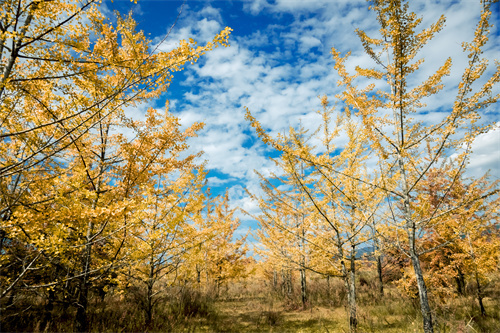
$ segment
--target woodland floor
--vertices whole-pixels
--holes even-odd
[[[271,301],[269,297],[246,297],[221,300],[215,302],[216,314],[212,317],[200,319],[193,318],[179,331],[188,332],[332,332],[349,332],[347,315],[345,307],[311,306],[305,310],[301,308],[290,308],[290,303],[277,300]],[[358,310],[358,332],[422,332],[421,319],[417,308],[409,302],[405,304],[393,298],[389,298],[384,301],[378,301],[374,304],[361,306]],[[464,333],[471,332],[500,333],[500,308],[497,301],[490,299],[485,299],[490,315],[480,318],[471,298],[457,301],[458,308],[452,310],[448,307],[440,308],[440,313],[434,315],[437,322],[436,332]]]
[[[325,284],[313,281],[310,285],[309,304],[304,310],[297,294],[285,298],[264,284],[233,284],[217,298],[187,287],[171,291],[161,299],[156,308],[152,323],[148,328],[144,323],[144,314],[140,306],[140,294],[135,294],[131,291],[125,296],[111,295],[103,301],[94,300],[89,310],[91,332],[271,332],[315,332],[338,333],[349,332],[345,297],[341,283],[333,282],[328,289]],[[358,332],[384,332],[391,333],[422,332],[421,317],[417,300],[402,294],[395,286],[387,285],[384,296],[380,295],[375,286],[361,286],[358,291]],[[481,316],[473,290],[469,290],[466,296],[443,297],[433,307],[436,333],[500,333],[500,281],[496,280],[488,286],[484,300],[487,316]],[[54,309],[51,320],[45,324],[41,323],[44,316],[44,304],[28,308],[20,317],[11,322],[3,313],[4,326],[0,331],[5,332],[69,332],[73,330],[74,320],[74,310],[62,308]]]

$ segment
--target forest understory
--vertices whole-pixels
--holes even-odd
[[[349,332],[347,300],[342,281],[335,278],[314,277],[309,281],[307,294],[308,300],[305,306],[301,302],[299,281],[292,276],[292,288],[288,290],[282,280],[274,284],[272,278],[264,279],[255,275],[244,280],[221,286],[218,297],[215,288],[206,288],[190,283],[165,290],[158,299],[150,324],[146,323],[145,313],[141,301],[144,297],[145,290],[131,287],[126,294],[110,292],[103,297],[97,294],[92,295],[89,305],[89,331],[94,332]],[[358,332],[421,332],[422,324],[418,298],[411,299],[392,283],[387,283],[381,296],[376,277],[372,272],[360,273],[358,306]],[[472,283],[466,285],[462,295],[457,294],[432,298],[436,332],[500,332],[500,280],[497,276],[485,287],[483,301],[487,314],[482,316],[476,297],[476,291]],[[49,304],[34,297],[25,299],[26,308],[16,307],[23,313],[3,313],[2,332],[58,332],[73,331],[75,310],[61,303]]]

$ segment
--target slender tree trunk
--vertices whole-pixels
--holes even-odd
[[[380,253],[380,248],[381,248],[379,240],[377,234],[375,220],[372,216],[371,220],[371,224],[372,236],[374,243],[374,253],[377,253],[377,266],[378,280],[379,292],[380,296],[384,296],[383,272],[382,265],[382,256]]]
[[[330,277],[328,274],[326,278],[327,285],[327,289],[326,291],[328,301],[330,298]]]
[[[283,296],[287,296],[289,292],[288,279],[288,275],[286,270],[282,269],[281,273],[282,277],[282,282],[281,286],[282,294]]]
[[[348,299],[349,317],[349,333],[357,333],[357,326],[356,301],[355,276],[354,260],[351,256],[350,263],[351,269],[348,271],[346,266],[344,260],[341,261],[341,266],[343,274],[344,284]]]
[[[377,270],[378,274],[379,290],[380,296],[384,296],[384,290],[383,275],[382,262],[381,255],[378,255],[377,258]]]
[[[208,292],[212,292],[212,287],[210,283],[210,280],[208,266],[208,259],[206,257],[206,253],[205,255],[205,270],[206,276],[205,280],[206,280],[204,291],[208,293]]]
[[[425,282],[423,277],[423,273],[420,265],[420,261],[418,257],[414,251],[411,251],[410,254],[412,263],[416,277],[419,294],[420,305],[423,318],[423,327],[425,333],[433,333],[433,323],[431,310],[429,304],[427,290]]]
[[[350,277],[345,266],[345,264],[342,260],[341,267],[342,265],[342,270],[344,273],[343,279],[344,281],[344,286],[347,293],[349,311],[350,309],[351,299],[350,288],[350,284],[349,279]],[[355,326],[353,329],[352,324],[356,322],[352,320],[351,315],[349,312],[349,332],[352,333],[356,331]]]
[[[485,308],[483,302],[482,291],[480,282],[477,270],[477,268],[475,272],[475,277],[477,288],[477,297],[480,308],[481,314],[482,316],[486,316],[486,313]]]
[[[198,287],[201,283],[201,266],[200,268],[198,264],[196,264],[197,277],[197,281]]]
[[[77,311],[75,321],[75,332],[88,332],[87,308],[88,302],[88,287],[87,282],[85,277],[81,277],[80,282],[79,291],[77,305]]]
[[[464,295],[465,293],[465,277],[461,269],[459,268],[457,268],[457,275],[455,278],[455,279],[457,286],[457,291],[459,295]]]
[[[4,240],[7,240],[7,234],[4,230],[0,229],[0,253],[3,253],[3,248]],[[8,219],[4,218],[1,220],[5,222]]]
[[[89,286],[90,268],[91,262],[94,231],[94,223],[92,220],[88,222],[85,248],[84,252],[82,276],[80,280],[77,309],[75,328],[77,332],[85,332],[89,331],[87,314]],[[87,176],[90,184],[93,186],[96,196],[92,204],[92,209],[95,210],[99,201],[102,178],[107,164],[106,159],[107,136],[110,128],[110,124],[103,126],[102,121],[99,124],[101,143],[102,144],[99,159],[99,171],[97,179],[92,178],[87,170]],[[75,140],[74,143],[75,147],[80,151]],[[83,157],[82,158],[85,166],[87,166]]]
[[[146,326],[149,328],[152,322],[152,314],[153,310],[152,293],[153,289],[152,287],[152,283],[148,283],[147,290],[146,309]]]
[[[153,306],[153,298],[154,276],[154,256],[152,255],[150,259],[151,261],[148,279],[147,282],[147,286],[146,307],[145,306],[146,313],[146,326],[149,328],[152,322]]]
[[[218,275],[216,279],[216,298],[219,298],[220,294],[220,287],[222,283],[222,262],[218,262],[220,263],[217,265],[218,269]]]
[[[350,256],[350,268],[348,281],[349,285],[348,293],[349,309],[349,321],[350,331],[353,333],[357,332],[357,326],[358,324],[357,315],[356,292],[355,275],[356,277],[355,259],[355,248],[356,247],[352,246]]]
[[[308,302],[307,295],[307,288],[306,273],[305,269],[301,269],[300,271],[301,285],[301,293],[302,305],[304,309],[307,307],[307,300]]]
[[[292,275],[291,270],[287,269],[283,269],[285,270],[282,270],[282,286],[283,296],[289,297],[293,294]]]
[[[52,314],[54,307],[55,297],[55,293],[53,290],[49,290],[48,294],[48,301],[46,306],[45,307],[44,311],[44,315],[41,326],[40,327],[44,329],[45,333],[49,331],[49,327],[52,320]]]
[[[80,281],[77,304],[77,311],[75,321],[75,332],[87,332],[89,328],[88,325],[87,313],[88,301],[88,294],[89,288],[88,284],[89,272],[92,250],[91,236],[93,231],[93,223],[89,222],[87,233],[85,249],[82,268],[83,268],[82,276],[80,279]]]
[[[420,264],[420,260],[417,253],[415,243],[416,243],[415,236],[415,226],[411,220],[407,215],[407,224],[409,227],[407,228],[409,244],[409,253],[416,278],[419,294],[419,298],[422,316],[423,318],[423,327],[425,333],[433,333],[433,321],[427,292],[427,288],[423,276],[423,272]],[[406,208],[405,213],[410,212]]]
[[[424,333],[434,333],[432,315],[429,303],[426,285],[423,276],[423,272],[420,263],[416,248],[416,224],[412,217],[412,214],[410,202],[409,188],[404,162],[402,156],[398,154],[398,165],[403,177],[404,196],[403,197],[403,214],[405,221],[405,228],[407,233],[409,245],[409,253],[416,278],[419,294],[419,298],[423,320]],[[404,146],[403,141],[403,135],[400,140],[401,146]],[[399,121],[403,121],[401,117]]]

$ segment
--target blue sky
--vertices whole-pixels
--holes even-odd
[[[318,96],[326,94],[332,101],[339,90],[330,52],[332,45],[343,52],[352,51],[350,66],[373,67],[373,62],[364,52],[354,30],[359,27],[375,37],[378,29],[375,13],[369,11],[367,1],[295,0],[202,1],[187,0],[178,21],[165,42],[158,47],[163,50],[172,49],[180,39],[193,38],[201,44],[212,39],[214,35],[227,26],[233,29],[229,48],[220,48],[207,54],[197,63],[176,74],[169,90],[162,100],[127,111],[130,115],[140,117],[149,106],[162,107],[167,97],[171,102],[171,111],[181,118],[182,125],[187,126],[196,121],[203,121],[206,125],[200,135],[189,142],[192,152],[203,150],[209,172],[208,179],[214,195],[229,189],[231,205],[258,214],[257,206],[245,195],[244,188],[259,194],[259,183],[254,169],[266,176],[276,169],[268,157],[275,154],[258,140],[244,117],[244,106],[248,107],[256,118],[274,135],[300,123],[306,128],[315,129],[320,118],[314,111],[321,109]],[[468,59],[461,54],[461,43],[472,39],[480,11],[479,0],[447,1],[411,0],[411,7],[423,20],[422,27],[427,27],[443,13],[447,18],[446,28],[423,49],[421,55],[427,59],[422,71],[414,80],[422,80],[439,67],[449,55],[453,57],[453,71],[445,80],[446,87],[442,93],[427,100],[429,112],[422,116],[427,121],[437,121],[442,115],[434,110],[448,109],[453,101],[454,91]],[[125,12],[132,9],[139,26],[156,44],[161,41],[177,17],[183,1],[154,0],[139,0],[138,4],[117,0],[104,2],[104,9]],[[491,168],[494,177],[500,177],[500,130],[495,130],[478,138],[474,147],[474,156],[469,166],[469,175],[478,175]],[[500,58],[500,36],[495,27],[485,54],[489,59]],[[497,104],[482,114],[485,121],[500,122],[499,108]],[[255,226],[255,222],[240,213],[242,231]],[[500,25],[499,4],[495,4],[492,22]]]

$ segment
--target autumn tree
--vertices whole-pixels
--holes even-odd
[[[431,168],[425,177],[419,185],[419,194],[417,198],[422,215],[429,214],[435,210],[437,205],[441,205],[443,210],[449,212],[434,219],[431,229],[426,233],[422,240],[422,248],[429,248],[438,247],[435,251],[422,256],[423,263],[428,267],[427,278],[431,283],[431,291],[436,293],[441,297],[449,297],[453,295],[451,285],[456,283],[456,289],[459,294],[464,294],[466,279],[472,280],[476,288],[476,295],[481,313],[485,315],[486,311],[482,300],[484,296],[482,283],[488,279],[488,275],[497,270],[499,259],[499,231],[498,227],[499,201],[499,196],[491,194],[498,185],[498,181],[490,182],[486,175],[479,179],[466,177],[463,173],[455,179],[451,178],[455,169],[453,163],[445,163],[437,167]],[[468,203],[461,207],[455,207],[457,201],[464,201]]]
[[[145,184],[156,184],[160,176],[166,173],[184,172],[183,168],[192,161],[192,157],[182,163],[177,154],[185,149],[185,138],[192,135],[201,125],[196,125],[182,134],[178,121],[166,111],[162,118],[150,111],[148,129],[125,117],[124,107],[132,107],[157,97],[167,89],[173,73],[189,62],[195,62],[203,53],[228,42],[229,27],[204,46],[197,46],[193,40],[181,41],[179,47],[169,52],[159,52],[136,26],[132,17],[117,17],[116,23],[106,20],[96,2],[38,1],[13,0],[2,3],[0,19],[1,77],[0,85],[1,153],[0,164],[2,268],[6,267],[10,270],[2,279],[1,297],[11,297],[18,286],[24,290],[65,286],[74,285],[71,304],[77,307],[76,330],[88,330],[86,315],[89,288],[126,262],[124,248],[141,219],[138,214],[145,196]],[[46,274],[42,281],[33,281],[30,276],[56,267],[61,274]],[[119,131],[131,133],[132,137],[120,136]],[[163,171],[157,166],[164,161]]]
[[[66,274],[41,285],[31,285],[30,288],[43,287],[52,288],[58,284],[75,283],[75,291],[70,296],[69,303],[77,305],[77,320],[78,330],[87,330],[86,312],[90,290],[100,285],[105,277],[117,273],[118,268],[130,265],[136,266],[134,260],[141,258],[140,249],[157,259],[174,254],[181,234],[176,232],[183,218],[191,209],[185,202],[189,198],[196,202],[192,196],[185,197],[190,191],[194,166],[193,161],[197,154],[179,160],[178,155],[188,147],[184,141],[202,125],[197,123],[184,132],[180,131],[178,119],[170,115],[167,107],[163,113],[153,109],[149,109],[145,122],[133,121],[128,123],[129,129],[135,132],[136,139],[131,141],[121,134],[109,135],[109,127],[97,133],[99,140],[92,136],[86,136],[89,141],[80,140],[72,145],[76,147],[85,146],[86,150],[74,149],[74,159],[69,159],[69,169],[57,179],[57,197],[32,209],[21,207],[13,214],[13,221],[27,219],[34,225],[24,225],[24,230],[38,238],[25,239],[26,235],[14,234],[18,238],[28,242],[43,250],[44,255],[57,261],[57,267]],[[166,261],[151,263],[155,277],[168,266]],[[149,248],[135,246],[138,238],[142,238]],[[33,229],[40,223],[46,227],[37,235]],[[40,195],[46,195],[46,188],[40,188]],[[153,280],[147,286],[152,287],[157,280]],[[173,219],[165,222],[160,217]],[[195,177],[197,184],[202,181]],[[142,276],[136,272],[136,278]],[[37,197],[32,190],[32,196]]]
[[[491,1],[483,1],[480,19],[476,29],[473,41],[464,43],[463,48],[469,58],[469,62],[458,85],[455,100],[448,112],[441,112],[442,119],[434,124],[413,116],[426,109],[425,98],[438,93],[443,87],[442,80],[450,71],[452,61],[449,57],[437,71],[419,85],[411,85],[412,79],[425,60],[417,58],[418,52],[444,27],[445,19],[442,15],[436,23],[425,29],[417,31],[422,19],[409,10],[409,4],[405,1],[395,0],[391,1],[374,1],[372,9],[377,15],[380,26],[380,38],[369,37],[363,30],[357,30],[366,52],[374,61],[376,68],[367,69],[356,67],[356,73],[350,74],[347,69],[348,54],[343,57],[336,48],[332,49],[336,69],[340,77],[339,85],[345,89],[337,96],[345,103],[346,111],[356,115],[362,124],[364,133],[370,138],[372,148],[378,153],[382,179],[374,185],[384,191],[387,198],[388,210],[393,221],[393,227],[402,232],[399,249],[411,258],[413,270],[416,278],[423,322],[424,332],[433,332],[434,325],[420,257],[434,250],[438,245],[431,248],[421,248],[421,238],[432,226],[434,220],[445,214],[470,204],[474,197],[467,195],[454,202],[451,208],[440,204],[429,214],[421,216],[416,199],[419,185],[432,167],[453,153],[457,167],[451,172],[450,188],[454,184],[465,167],[471,152],[471,145],[477,136],[491,129],[493,124],[480,123],[480,111],[498,101],[499,95],[493,95],[493,88],[500,78],[500,64],[497,62],[491,74],[487,74],[488,62],[482,55],[488,36],[490,25]],[[356,87],[355,81],[363,78],[374,82],[363,88]],[[441,202],[447,198],[449,191],[445,189],[445,195],[441,197]],[[425,151],[430,151],[430,158],[424,159]]]
[[[450,186],[455,183],[466,165],[474,138],[492,128],[493,124],[479,123],[480,111],[497,101],[499,96],[493,94],[493,88],[500,78],[500,64],[496,64],[492,74],[485,78],[488,61],[481,56],[489,32],[490,2],[486,1],[472,42],[462,45],[470,60],[457,89],[457,96],[449,114],[444,114],[440,122],[432,124],[410,117],[425,106],[424,99],[439,92],[442,88],[442,80],[450,71],[451,59],[447,60],[438,70],[420,85],[411,88],[410,79],[423,63],[423,59],[416,59],[419,50],[443,27],[445,19],[441,17],[433,26],[420,32],[416,31],[421,19],[409,11],[409,4],[403,1],[378,1],[371,7],[377,14],[381,27],[380,32],[382,39],[370,38],[364,31],[357,31],[368,54],[379,68],[371,69],[356,68],[356,73],[351,75],[347,70],[348,55],[342,56],[336,48],[332,49],[336,69],[340,77],[339,85],[345,90],[337,96],[344,104],[344,113],[352,118],[355,123],[362,124],[362,135],[366,137],[372,149],[377,155],[379,178],[370,180],[348,172],[330,161],[316,158],[307,150],[287,150],[292,154],[331,171],[332,173],[369,188],[381,190],[386,197],[388,217],[392,220],[391,229],[404,235],[398,235],[398,249],[410,257],[417,284],[425,332],[433,332],[433,322],[420,257],[438,248],[441,244],[428,248],[421,247],[421,237],[431,230],[435,219],[464,207],[480,198],[467,195],[454,202],[452,207],[439,204],[430,214],[422,215],[417,203],[418,187],[432,167],[453,153],[457,167],[452,172]],[[248,115],[262,140],[286,152],[275,140],[269,137],[255,119]],[[355,86],[355,80],[361,78],[377,81],[379,85],[371,84],[362,88]],[[450,191],[446,190],[440,200],[444,201]],[[425,151],[430,151],[430,158],[424,159]],[[385,84],[386,89],[375,89]]]
[[[360,131],[360,125],[347,114],[340,114],[336,119],[332,119],[334,108],[329,107],[328,99],[323,95],[321,102],[323,109],[319,113],[322,118],[322,125],[312,133],[321,133],[320,138],[322,145],[320,150],[308,144],[304,137],[304,129],[296,130],[292,128],[287,136],[280,136],[275,140],[266,133],[259,122],[247,111],[247,117],[263,141],[277,149],[282,153],[281,159],[282,171],[302,194],[311,216],[307,231],[298,238],[308,244],[309,251],[307,264],[302,267],[327,276],[337,276],[343,278],[349,305],[349,326],[352,333],[357,330],[356,278],[357,250],[370,239],[369,229],[381,200],[378,187],[369,184],[376,179],[377,174],[369,175],[365,166],[366,161],[371,157],[368,148],[368,137]],[[337,150],[337,141],[342,130],[346,133],[347,143],[339,153]],[[288,228],[274,222],[272,227],[292,233]],[[261,208],[264,212],[269,210],[261,200]],[[280,201],[279,196],[273,195],[273,200]],[[284,209],[291,210],[289,205]],[[307,173],[302,172],[307,167]],[[278,215],[274,220],[280,220]]]
[[[141,32],[136,31],[134,20],[130,17],[118,17],[116,24],[110,23],[101,12],[97,1],[39,1],[11,0],[2,3],[0,44],[1,68],[0,95],[3,157],[0,169],[0,178],[4,178],[35,166],[68,147],[75,139],[85,134],[103,119],[115,116],[127,105],[132,105],[158,96],[167,89],[173,72],[180,70],[186,62],[194,62],[205,52],[220,44],[225,44],[229,29],[225,30],[206,46],[196,46],[195,40],[181,41],[179,47],[169,52],[158,52]]]
[[[229,197],[228,191],[223,195],[211,197],[209,188],[207,189],[205,205],[201,215],[194,225],[199,235],[197,245],[186,259],[187,269],[190,270],[194,267],[196,271],[196,282],[201,285],[201,275],[204,273],[205,286],[207,290],[212,288],[218,298],[222,286],[232,280],[245,276],[246,272],[245,268],[247,248],[246,241],[248,233],[238,238],[236,236],[241,223],[238,218],[234,216],[237,210],[236,208],[230,208]]]
[[[190,220],[202,203],[201,187],[204,180],[205,172],[195,164],[195,158],[200,154],[188,155],[183,158],[178,157],[188,148],[186,138],[196,135],[196,131],[204,125],[196,123],[184,131],[180,130],[179,119],[170,114],[168,107],[164,111],[149,109],[145,121],[133,121],[128,124],[136,134],[136,140],[123,142],[121,156],[127,161],[121,165],[119,172],[121,176],[117,187],[127,199],[135,204],[134,211],[129,218],[129,237],[125,243],[126,265],[122,271],[130,282],[133,282],[146,290],[145,297],[138,299],[143,306],[146,316],[146,324],[150,325],[153,315],[153,311],[159,291],[157,286],[160,281],[177,269],[183,254],[191,248],[196,240],[191,238]]]
[[[273,277],[273,286],[277,290],[278,275],[281,275],[281,288],[283,295],[292,296],[292,271],[298,271],[300,275],[300,288],[302,307],[306,308],[308,304],[307,282],[306,269],[309,265],[310,247],[305,236],[309,233],[311,223],[313,218],[309,212],[310,208],[307,204],[304,194],[291,179],[289,174],[285,173],[281,176],[273,175],[273,179],[267,179],[260,174],[258,174],[261,179],[261,187],[264,193],[262,199],[250,193],[250,197],[258,203],[262,214],[253,217],[259,222],[259,228],[256,235],[263,248],[259,250],[259,254],[265,257],[268,262],[274,266]],[[286,168],[284,161],[274,160],[277,166]]]

